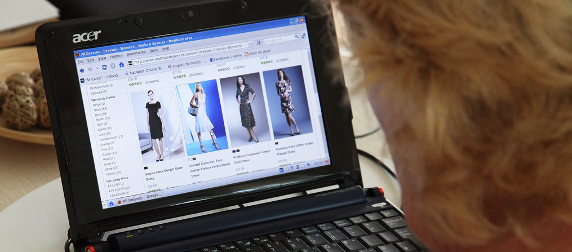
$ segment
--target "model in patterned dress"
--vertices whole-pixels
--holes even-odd
[[[292,89],[290,80],[282,69],[277,69],[278,81],[276,84],[277,93],[280,97],[282,114],[283,112],[286,116],[286,120],[290,129],[291,133],[290,135],[293,136],[296,134],[300,134],[300,132],[296,122],[292,114],[295,111],[293,101],[292,103],[291,95]],[[292,128],[293,123],[297,132],[295,133]]]
[[[155,150],[157,154],[156,162],[163,161],[164,157],[163,132],[165,129],[163,122],[161,110],[161,105],[159,101],[155,100],[154,93],[152,90],[148,90],[148,96],[150,101],[146,103],[147,112],[147,119],[148,129],[151,134],[152,142]]]
[[[238,76],[236,86],[237,84],[236,99],[239,106],[242,126],[246,128],[250,137],[248,141],[250,142],[254,140],[255,142],[259,142],[254,132],[253,128],[255,125],[255,121],[251,106],[251,104],[254,100],[256,94],[250,85],[246,84],[245,80],[243,76]],[[252,93],[252,99],[249,99],[249,94]]]
[[[211,137],[213,146],[217,149],[220,149],[216,142],[216,137],[213,130],[214,127],[209,118],[206,112],[206,94],[203,89],[201,84],[197,81],[195,89],[195,93],[192,98],[190,102],[190,106],[198,108],[198,111],[196,116],[195,127],[196,132],[199,139],[201,149],[204,153],[206,150],[203,144],[201,133],[206,132],[210,132]]]

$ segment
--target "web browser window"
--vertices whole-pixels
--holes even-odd
[[[305,16],[295,17],[186,34],[166,36],[78,50],[74,52],[103,209],[110,208],[210,188],[325,166],[330,164],[319,99],[316,86]]]

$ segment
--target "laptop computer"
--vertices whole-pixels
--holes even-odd
[[[352,251],[416,251],[424,249],[407,228],[402,213],[386,201],[380,189],[363,190],[351,120],[352,116],[344,83],[340,65],[331,10],[304,0],[230,0],[226,1],[205,1],[192,5],[141,13],[73,20],[45,24],[37,29],[36,40],[49,108],[70,227],[67,249],[71,243],[76,251],[175,251],[228,252],[321,251],[325,252]]]

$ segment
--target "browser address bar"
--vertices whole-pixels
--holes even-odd
[[[239,49],[247,48],[250,44],[247,42],[243,42],[237,43],[227,45],[217,46],[188,51],[181,52],[151,57],[136,59],[129,61],[129,65],[140,65],[154,63],[188,57],[199,56],[214,53],[229,51]]]

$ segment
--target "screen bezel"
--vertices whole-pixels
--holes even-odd
[[[268,196],[290,190],[295,187],[311,188],[328,184],[340,184],[343,178],[352,173],[349,184],[361,184],[361,177],[354,175],[359,172],[351,118],[351,111],[342,73],[331,71],[333,65],[341,70],[334,32],[326,27],[332,27],[331,14],[303,0],[285,1],[251,0],[245,1],[249,7],[242,9],[239,1],[224,1],[196,6],[184,7],[130,15],[101,18],[91,18],[47,24],[37,30],[38,50],[47,94],[56,146],[70,223],[80,226],[97,223],[110,228],[120,224],[112,224],[121,217],[129,216],[131,224],[141,222],[147,216],[163,212],[186,212],[182,209],[197,209],[209,205],[214,207],[232,203],[231,198],[244,200],[257,198],[262,194]],[[73,51],[79,49],[72,41],[73,34],[94,30],[101,30],[108,34],[114,34],[113,38],[100,35],[99,40],[83,43],[83,47],[92,47],[167,35],[171,35],[290,17],[306,15],[315,74],[332,165],[237,184],[194,192],[108,209],[102,209],[79,83]],[[192,18],[184,18],[182,14],[191,9],[198,13]],[[142,25],[138,25],[135,19],[143,20]]]

